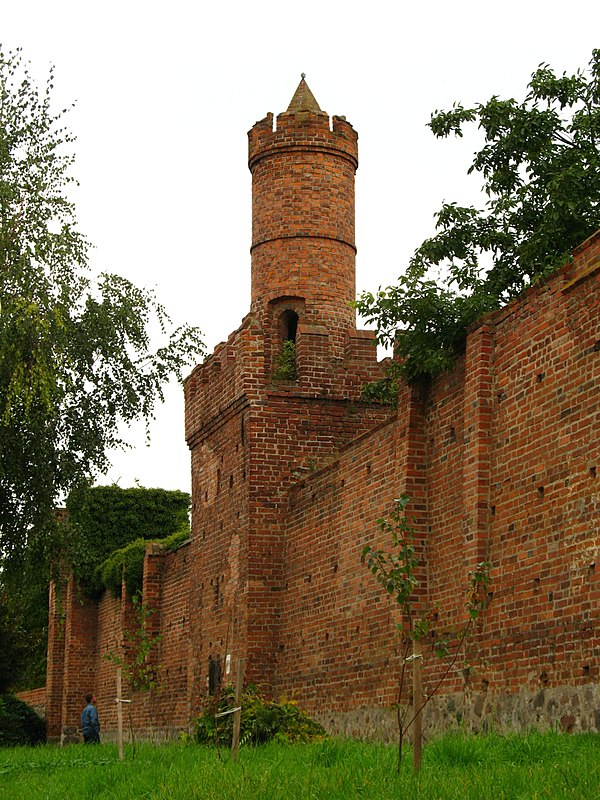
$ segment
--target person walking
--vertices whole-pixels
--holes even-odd
[[[98,713],[96,707],[96,698],[92,692],[85,695],[86,705],[81,715],[81,726],[85,744],[100,744],[100,739],[99,735],[100,725]]]

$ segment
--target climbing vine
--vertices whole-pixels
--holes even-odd
[[[141,569],[146,542],[176,537],[165,544],[169,548],[176,548],[189,534],[189,517],[190,495],[184,492],[140,487],[125,489],[113,485],[91,487],[86,485],[70,495],[67,502],[68,517],[62,536],[63,557],[71,567],[78,582],[88,593],[96,594],[106,588],[114,589],[123,567],[132,595],[141,585]]]
[[[143,570],[146,548],[149,543],[147,539],[137,539],[124,547],[116,550],[101,564],[95,570],[92,583],[93,590],[100,591],[107,589],[116,597],[121,596],[123,580],[128,595],[133,596],[142,590]],[[187,527],[159,541],[164,551],[174,551],[189,538],[189,529]]]

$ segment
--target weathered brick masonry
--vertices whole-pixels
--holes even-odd
[[[600,653],[598,576],[600,493],[598,479],[600,408],[599,232],[574,253],[574,263],[542,285],[530,289],[522,299],[481,321],[469,336],[466,356],[451,373],[439,377],[421,398],[403,390],[397,420],[344,447],[336,461],[292,489],[286,539],[284,614],[286,627],[279,644],[277,690],[293,691],[334,730],[374,735],[383,728],[393,731],[393,719],[385,710],[395,701],[400,643],[390,646],[395,619],[388,600],[373,593],[373,578],[358,566],[362,544],[374,539],[373,520],[390,511],[392,498],[404,490],[414,499],[420,524],[424,504],[428,602],[440,604],[438,627],[446,631],[463,618],[467,572],[486,556],[492,563],[492,585],[481,627],[446,683],[442,698],[430,706],[427,719],[432,727],[461,720],[476,729],[493,722],[496,728],[560,725],[565,729],[600,729],[599,657]],[[440,662],[425,648],[426,689],[433,687],[440,674]]]
[[[508,306],[482,320],[469,334],[465,358],[425,389],[400,388],[398,409],[360,402],[361,385],[382,375],[371,332],[357,331],[349,302],[354,296],[354,173],[357,166],[357,136],[346,119],[324,115],[303,79],[286,113],[259,121],[249,133],[249,161],[253,183],[251,310],[240,326],[185,382],[186,434],[192,461],[192,539],[175,554],[150,546],[145,561],[144,596],[156,610],[150,621],[160,638],[155,658],[160,686],[153,694],[134,698],[135,721],[148,735],[165,736],[187,726],[203,704],[209,683],[239,658],[246,658],[246,678],[276,694],[293,694],[333,730],[368,736],[392,733],[399,655],[396,612],[360,562],[361,547],[377,537],[376,519],[390,512],[395,496],[408,493],[423,563],[420,591],[424,602],[440,604],[436,626],[446,632],[463,620],[467,574],[484,557],[492,562],[492,584],[483,620],[427,716],[430,727],[465,722],[475,728],[561,724],[564,729],[600,729],[599,538],[600,232],[576,250],[573,263]],[[131,600],[105,597],[98,604],[82,600],[71,580],[63,592],[62,614],[52,594],[47,696],[49,733],[58,738],[65,725],[76,724],[83,693],[93,685],[106,731],[115,730],[114,666],[102,656],[121,647],[122,629],[132,615]],[[295,342],[297,380],[277,381],[272,375],[285,340]],[[433,686],[442,667],[425,646],[425,691]]]

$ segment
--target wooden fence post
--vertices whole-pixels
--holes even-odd
[[[122,763],[124,757],[123,748],[123,725],[122,702],[122,671],[121,666],[117,666],[116,682],[117,720],[118,743],[119,753],[119,759]]]
[[[422,708],[423,704],[422,681],[422,642],[418,639],[414,639],[413,644],[413,710],[414,714],[413,729],[413,767],[415,772],[419,772],[421,765],[422,743]]]
[[[241,721],[241,702],[243,681],[245,669],[245,659],[239,657],[237,664],[234,705],[235,709],[233,721],[232,749],[231,754],[232,760],[237,760],[238,754],[240,733]]]

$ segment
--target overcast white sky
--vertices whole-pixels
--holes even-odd
[[[522,97],[531,72],[544,60],[560,72],[586,66],[593,47],[600,47],[600,5],[594,0],[573,0],[569,3],[535,0],[425,2],[326,0],[233,2],[108,0],[102,2],[24,0],[3,4],[0,16],[0,40],[5,50],[20,46],[43,84],[50,64],[56,65],[56,108],[76,100],[68,125],[77,137],[75,174],[81,183],[76,198],[80,228],[96,246],[92,256],[93,269],[117,272],[140,285],[153,288],[176,322],[191,322],[202,329],[209,352],[235,329],[248,309],[250,293],[250,174],[247,168],[247,130],[267,113],[285,111],[303,72],[322,109],[346,116],[358,131],[360,164],[357,176],[357,288],[373,290],[393,282],[418,244],[433,231],[433,214],[442,201],[476,202],[477,180],[464,178],[476,139],[437,141],[425,126],[433,110],[449,108],[455,99],[467,104],[497,95]],[[130,431],[131,451],[115,455],[111,472],[100,482],[115,481],[124,487],[134,484],[190,490],[190,458],[183,436],[182,387],[173,385],[152,429],[152,444],[146,448],[143,428]]]

